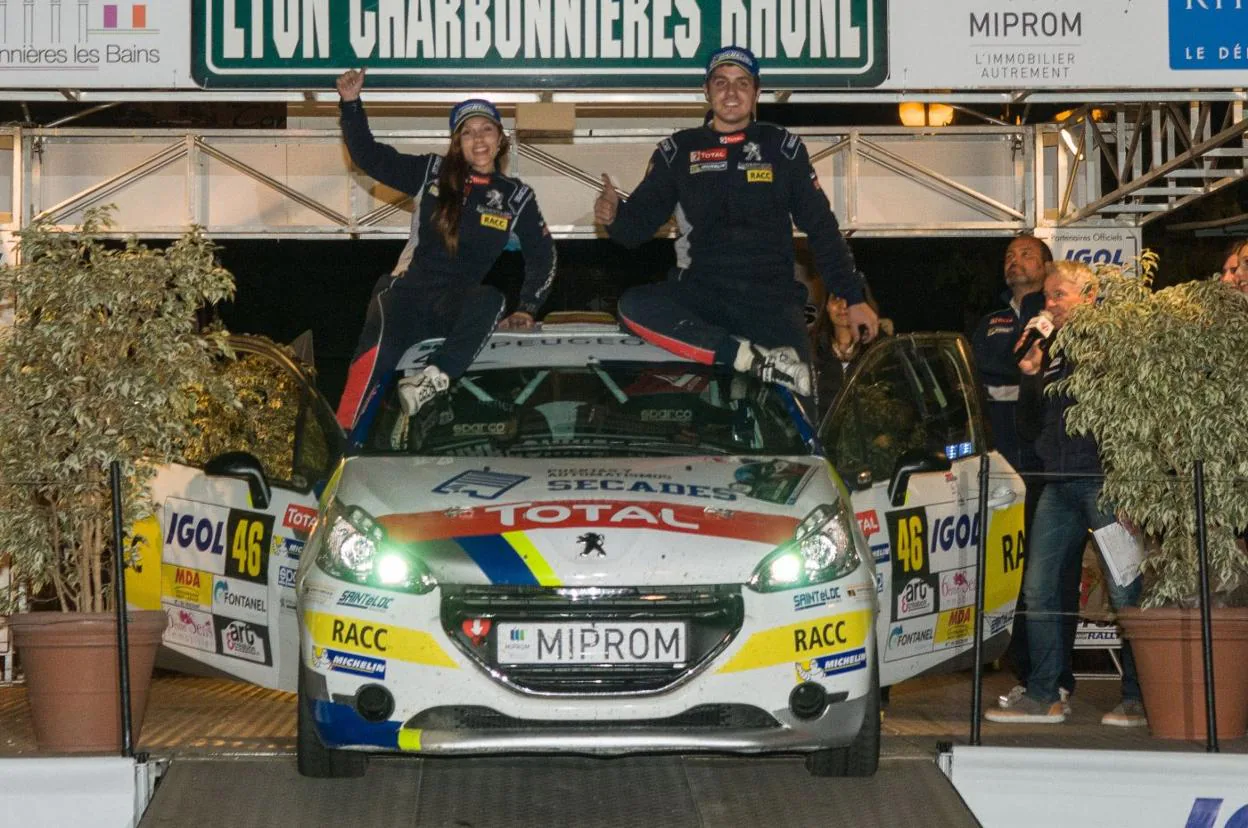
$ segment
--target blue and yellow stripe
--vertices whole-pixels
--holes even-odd
[[[473,561],[493,584],[502,585],[561,586],[562,582],[548,563],[524,532],[517,531],[498,534],[454,537],[454,541]]]

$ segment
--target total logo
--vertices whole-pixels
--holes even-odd
[[[855,516],[863,535],[869,540],[872,536],[880,531],[880,525],[877,510],[868,510],[861,512],[857,512]]]
[[[283,525],[299,534],[305,535],[309,533],[316,521],[318,513],[316,509],[296,504],[289,504],[283,517]]]
[[[674,508],[646,508],[642,506],[608,503],[538,504],[523,503],[486,507],[485,511],[498,514],[502,526],[513,527],[520,523],[556,525],[574,520],[585,525],[639,525],[660,526],[694,532],[700,529],[699,523],[677,519]]]

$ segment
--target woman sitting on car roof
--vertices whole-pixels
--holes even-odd
[[[454,106],[450,116],[451,140],[446,154],[407,155],[374,140],[360,98],[365,70],[347,71],[337,79],[343,136],[353,162],[375,180],[414,197],[410,264],[400,274],[383,276],[376,285],[338,409],[338,422],[349,431],[386,374],[393,370],[408,347],[426,338],[445,337],[445,342],[430,355],[427,366],[418,374],[400,380],[398,392],[404,415],[409,417],[443,390],[467,368],[495,327],[528,329],[551,288],[556,266],[554,245],[530,187],[503,173],[509,145],[497,107],[483,99],[468,99]],[[514,236],[525,254],[525,277],[516,310],[500,323],[506,300],[501,292],[481,282]]]

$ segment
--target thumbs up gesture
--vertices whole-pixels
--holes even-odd
[[[617,214],[620,197],[608,175],[604,173],[601,177],[603,184],[602,192],[595,200],[594,213],[596,224],[609,225],[614,222]]]
[[[337,78],[336,87],[341,99],[347,103],[358,99],[364,84],[365,74],[365,68],[358,70],[348,70]]]

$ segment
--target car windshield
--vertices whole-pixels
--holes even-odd
[[[448,456],[600,457],[810,454],[797,423],[794,405],[779,390],[742,375],[709,366],[690,363],[622,362],[569,367],[504,367],[470,371],[411,418],[401,417],[394,383],[388,390],[365,440],[364,453]]]

